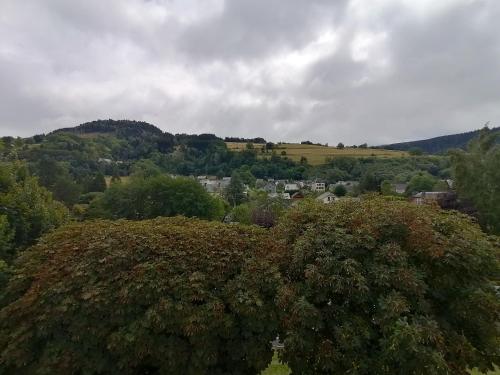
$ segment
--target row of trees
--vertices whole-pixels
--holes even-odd
[[[70,373],[101,374],[259,374],[270,362],[272,355],[270,341],[279,335],[285,345],[281,358],[298,374],[448,374],[467,375],[467,368],[478,367],[482,372],[498,364],[500,302],[490,281],[498,272],[498,239],[488,237],[467,217],[392,199],[375,198],[357,202],[348,199],[330,206],[309,201],[289,210],[271,231],[242,225],[229,225],[179,217],[139,221],[96,221],[69,225],[45,236],[41,242],[22,254],[0,303],[0,367],[3,374]]]

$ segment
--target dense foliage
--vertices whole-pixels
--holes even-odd
[[[266,144],[266,140],[265,139],[261,137],[253,138],[249,138],[231,137],[225,137],[224,141],[227,142],[247,143]]]
[[[455,180],[455,186],[460,196],[471,201],[478,211],[480,221],[484,229],[495,234],[500,235],[500,145],[496,142],[500,137],[500,133],[491,131],[484,130],[478,138],[472,141],[466,151],[455,150],[452,154],[453,173]]]
[[[44,233],[57,227],[69,219],[69,214],[66,208],[60,203],[53,200],[51,193],[39,185],[37,179],[29,175],[26,167],[20,163],[0,163],[0,260],[10,262],[18,251],[32,244]]]
[[[422,375],[443,374],[466,375],[468,366],[491,370],[493,363],[499,364],[499,336],[500,302],[489,279],[498,271],[499,246],[466,217],[454,212],[439,211],[435,208],[412,205],[402,201],[377,198],[360,202],[347,200],[330,205],[308,203],[288,212],[278,229],[279,236],[286,238],[288,250],[281,269],[287,286],[280,299],[280,306],[285,310],[282,335],[285,347],[283,357],[295,374],[417,374]]]
[[[137,220],[153,218],[160,216],[171,216],[180,215],[210,219],[221,219],[224,214],[224,206],[222,201],[209,195],[198,182],[192,179],[180,177],[175,178],[164,175],[154,175],[146,178],[135,177],[128,183],[115,183],[101,195],[92,201],[88,211],[88,216],[112,219],[124,218]]]
[[[177,217],[143,221],[99,221],[65,227],[45,237],[41,243],[22,255],[13,278],[7,288],[6,305],[0,312],[0,373],[5,374],[181,374],[192,375],[207,374],[218,375],[259,374],[271,360],[270,342],[274,337],[279,322],[274,301],[281,281],[275,257],[282,252],[266,231],[256,228],[221,224]]]

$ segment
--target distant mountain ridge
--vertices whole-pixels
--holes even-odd
[[[412,141],[379,146],[379,148],[394,150],[407,151],[413,148],[417,148],[429,154],[442,154],[453,148],[459,148],[464,149],[471,140],[479,135],[481,129],[463,133],[440,136],[422,140]],[[492,128],[489,130],[496,132],[500,132],[500,127]]]

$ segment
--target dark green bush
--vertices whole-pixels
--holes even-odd
[[[64,227],[47,236],[36,246],[25,252],[18,261],[15,273],[10,282],[0,315],[0,374],[184,374],[188,375],[211,374],[220,375],[259,374],[271,360],[270,341],[275,337],[278,325],[275,300],[280,283],[276,257],[282,252],[265,230],[176,217],[141,221],[98,221]]]
[[[361,202],[347,200],[330,205],[308,203],[288,212],[278,228],[278,235],[285,238],[289,249],[282,265],[282,271],[287,287],[281,294],[280,303],[285,312],[283,321],[284,359],[290,366],[294,374],[401,374],[442,374],[465,375],[468,368],[492,369],[492,364],[499,364],[499,300],[490,281],[498,270],[499,246],[467,218],[457,213],[441,211],[431,207],[421,207],[400,201],[377,198]]]

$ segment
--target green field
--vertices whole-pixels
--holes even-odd
[[[351,148],[337,149],[336,147],[332,147],[313,145],[291,144],[283,144],[275,145],[274,149],[279,156],[283,150],[285,152],[287,157],[295,161],[300,161],[301,157],[306,157],[308,161],[311,165],[319,165],[324,163],[327,157],[345,156],[354,157],[370,157],[391,158],[408,156],[408,152],[381,149],[361,148]],[[238,151],[244,150],[246,147],[246,143],[230,142],[226,142],[228,149]],[[265,145],[261,144],[254,144],[255,149],[259,150]],[[270,155],[269,153],[261,155]]]

